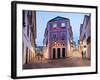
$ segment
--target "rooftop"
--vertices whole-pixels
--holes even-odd
[[[64,20],[69,20],[69,19],[64,17],[58,16],[54,18],[49,21],[49,22],[53,21]]]

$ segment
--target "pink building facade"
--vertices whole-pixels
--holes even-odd
[[[73,41],[73,35],[72,28],[70,24],[70,20],[67,18],[61,17],[59,16],[51,20],[47,23],[47,28],[46,26],[44,37],[44,42],[43,42],[46,48],[45,52],[43,53],[47,56],[45,57],[49,59],[54,59],[65,58],[69,56],[70,56],[71,52],[71,41]]]

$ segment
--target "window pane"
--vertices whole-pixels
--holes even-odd
[[[61,27],[65,27],[65,23],[63,23],[62,22]]]
[[[57,27],[57,24],[53,24],[53,28]]]

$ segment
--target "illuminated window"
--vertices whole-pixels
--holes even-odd
[[[61,27],[65,27],[65,23],[63,23],[62,22]]]
[[[57,24],[53,24],[53,28],[56,28],[57,26]]]

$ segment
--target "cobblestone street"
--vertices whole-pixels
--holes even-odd
[[[70,57],[62,59],[48,60],[44,60],[36,61],[30,64],[27,64],[23,65],[23,68],[26,69],[33,69],[46,68],[54,68],[67,67],[77,67],[90,66],[90,60],[88,59],[82,59],[80,56],[81,54],[78,53],[78,51],[74,51],[72,57]],[[78,56],[76,56],[77,54]],[[75,56],[75,54],[76,54],[76,55]]]
[[[76,57],[72,58],[60,59],[52,60],[48,60],[39,62],[35,62],[31,64],[28,64],[24,65],[24,69],[33,69],[36,68],[34,69],[39,68],[52,68],[65,67],[75,67],[80,66],[78,67],[83,66],[90,66],[90,60],[86,59],[83,60],[82,58],[74,58]]]

